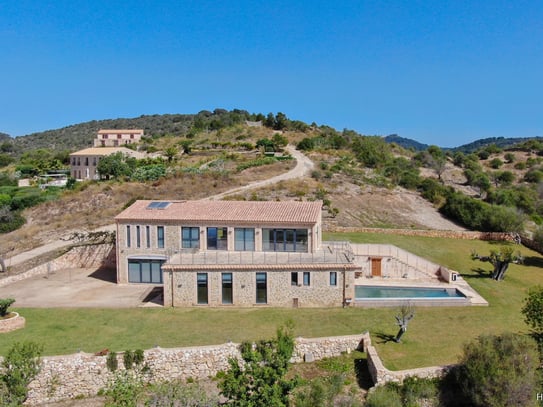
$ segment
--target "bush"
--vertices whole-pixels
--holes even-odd
[[[528,296],[525,298],[524,305],[521,311],[524,316],[524,321],[532,330],[533,336],[538,343],[540,351],[543,351],[543,287],[537,286],[529,289]]]
[[[528,337],[509,333],[497,336],[481,336],[475,341],[464,346],[464,350],[459,366],[454,372],[462,396],[474,407],[532,406],[538,384],[537,369],[539,365],[538,351],[533,340]]]
[[[503,162],[502,160],[498,158],[495,158],[491,160],[489,164],[491,168],[495,169],[499,169],[503,164]]]
[[[369,393],[369,394],[366,400],[365,407],[402,407],[402,401],[397,386],[389,385],[384,386],[376,387],[373,392]]]
[[[240,345],[241,356],[244,363],[240,366],[240,361],[236,358],[229,359],[230,370],[220,375],[220,381],[218,386],[222,394],[229,400],[227,405],[238,406],[269,406],[280,407],[289,405],[289,393],[297,385],[297,380],[286,378],[290,359],[294,349],[294,340],[292,332],[292,324],[287,324],[287,327],[278,329],[276,338],[269,340],[261,340],[254,344],[245,342]]]
[[[27,386],[39,372],[41,363],[40,358],[42,348],[34,342],[26,342],[22,343],[15,343],[8,352],[2,363],[2,373],[0,376],[0,381],[3,385],[5,394],[0,395],[0,399],[3,398],[5,405],[20,405],[26,400],[28,391]]]
[[[11,211],[8,206],[0,206],[0,233],[7,233],[17,229],[21,227],[26,221],[24,217],[18,212]]]
[[[0,317],[4,317],[7,315],[8,309],[15,301],[16,300],[12,298],[8,298],[6,299],[0,299]]]
[[[197,384],[186,384],[174,382],[162,383],[152,386],[149,390],[150,395],[146,397],[145,405],[150,407],[173,406],[208,407],[219,406],[219,402],[218,397],[212,395],[208,395],[205,390]]]

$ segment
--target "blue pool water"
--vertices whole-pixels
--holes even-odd
[[[441,299],[446,298],[465,298],[465,295],[455,288],[437,288],[401,287],[379,286],[355,286],[355,295],[356,299],[410,299],[437,298]]]

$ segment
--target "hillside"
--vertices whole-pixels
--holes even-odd
[[[216,109],[212,111],[202,111],[197,114],[179,114],[145,115],[135,118],[122,118],[102,120],[96,120],[72,125],[58,129],[45,131],[17,137],[12,139],[8,137],[4,140],[13,142],[13,151],[15,156],[19,156],[23,151],[34,150],[44,148],[59,151],[65,150],[74,151],[91,146],[98,130],[103,129],[143,129],[145,135],[149,137],[178,136],[187,135],[192,127],[212,130],[221,126],[244,122],[254,117],[245,111],[237,110],[230,112],[223,109]]]

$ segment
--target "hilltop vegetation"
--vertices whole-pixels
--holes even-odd
[[[160,115],[105,121],[95,121],[0,143],[0,215],[3,221],[18,227],[24,217],[27,223],[22,229],[12,233],[7,240],[14,243],[0,245],[0,254],[21,245],[34,245],[67,229],[87,229],[111,223],[114,215],[135,198],[196,199],[222,192],[230,188],[286,171],[294,164],[273,155],[289,143],[295,145],[313,160],[316,166],[310,178],[293,180],[274,186],[235,195],[229,199],[278,199],[323,200],[326,227],[353,226],[451,229],[456,226],[444,221],[437,226],[423,219],[428,213],[438,220],[440,213],[465,228],[494,231],[521,232],[526,230],[537,232],[543,217],[543,200],[539,186],[543,178],[543,144],[537,139],[526,140],[505,150],[492,143],[472,153],[452,152],[432,145],[420,151],[405,148],[382,137],[361,135],[351,130],[338,131],[325,125],[308,124],[290,119],[281,113],[264,115],[238,110],[229,111],[218,109],[191,115]],[[144,128],[146,135],[135,148],[150,155],[146,159],[138,161],[119,156],[106,160],[100,169],[103,181],[70,182],[66,190],[17,188],[16,184],[19,177],[33,177],[48,171],[68,168],[68,141],[79,148],[88,146],[98,129],[103,127]],[[41,148],[22,150],[24,145]],[[245,121],[261,123],[248,125]]]

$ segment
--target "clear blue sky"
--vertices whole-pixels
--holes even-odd
[[[191,113],[218,108],[237,108],[256,113],[282,112],[292,119],[350,129],[369,135],[398,135],[445,147],[456,146],[484,137],[543,137],[543,0],[479,0],[429,1],[417,0],[271,1],[71,0],[5,0],[0,5],[0,131],[17,136],[92,120],[166,113]]]

